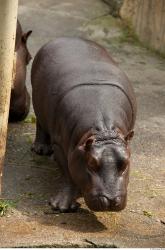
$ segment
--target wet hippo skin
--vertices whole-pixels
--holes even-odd
[[[37,120],[36,127],[36,138],[32,147],[32,150],[39,154],[47,155],[53,153],[55,159],[63,171],[64,181],[59,192],[55,197],[51,199],[51,205],[54,209],[64,212],[75,211],[80,205],[75,201],[79,195],[83,196],[87,205],[91,210],[100,211],[118,211],[124,209],[126,205],[127,195],[127,188],[129,176],[130,148],[129,144],[132,137],[136,114],[136,101],[132,87],[127,77],[119,68],[104,48],[94,42],[77,38],[59,38],[48,43],[40,49],[35,58],[32,67],[32,76],[31,74],[33,104]]]
[[[14,79],[12,88],[11,93],[10,103],[9,118],[9,122],[21,121],[22,120],[26,117],[29,111],[30,105],[30,96],[28,92],[25,84],[26,76],[26,67],[30,60],[31,60],[31,56],[27,48],[26,43],[28,38],[32,31],[28,31],[27,33],[23,33],[22,28],[19,21],[17,21],[16,40],[15,45],[15,49],[16,63],[14,71]]]

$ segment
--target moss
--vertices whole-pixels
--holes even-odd
[[[36,123],[36,116],[35,118],[34,114],[32,114],[28,116],[24,121],[24,123],[33,123],[31,124]]]
[[[120,23],[121,22],[120,19],[117,19],[113,17],[110,15],[106,15],[104,16],[103,16],[99,18],[95,19],[94,23],[93,21],[92,23],[96,25],[100,25],[104,27],[107,27],[108,30],[112,28],[110,27],[115,27],[115,26],[117,27]]]
[[[156,55],[162,58],[165,58],[165,53],[159,51],[155,49],[150,47],[147,42],[141,42],[138,36],[135,32],[133,28],[131,23],[124,21],[120,24],[123,32],[121,36],[118,38],[118,42],[121,43],[130,43],[135,45],[138,46],[146,48],[147,50],[155,55]]]
[[[159,50],[149,47],[150,46],[146,43],[143,43],[143,45],[149,52],[155,54],[153,55],[160,57],[158,58],[162,58],[165,59],[165,53],[159,51]]]
[[[34,197],[35,194],[31,192],[26,192],[22,195],[27,198],[31,198],[30,199]]]
[[[151,217],[153,216],[151,212],[144,210],[143,212],[143,216],[144,215],[150,218]]]
[[[48,162],[49,156],[45,156],[43,155],[41,156],[34,153],[32,153],[32,157],[34,157],[30,160],[34,162],[36,162],[34,163],[38,166],[43,166],[48,165]]]
[[[121,21],[119,20],[121,19],[117,19],[108,14],[102,16],[100,16],[89,21],[84,23],[83,27],[89,28],[90,29],[91,25],[93,28],[93,26],[100,28],[106,33],[110,31],[112,27],[118,27]]]
[[[148,43],[142,42],[139,38],[137,34],[136,34],[132,25],[129,21],[125,21],[118,18],[114,18],[113,16],[109,14],[104,14],[106,15],[99,16],[89,21],[84,23],[82,30],[86,33],[88,38],[93,39],[93,38],[98,42],[102,44],[104,41],[107,45],[115,46],[116,48],[122,46],[123,43],[128,43],[137,46],[145,48],[151,53],[158,56],[158,57],[165,58],[165,53],[159,51],[150,47],[149,47]]]
[[[112,17],[111,15],[106,15],[99,17],[92,20],[84,24],[84,28],[85,28],[89,36],[92,36],[94,32],[101,31],[105,34],[104,35],[101,39],[105,41],[108,44],[119,46],[123,43],[130,43],[138,45],[142,45],[141,44],[137,36],[133,30],[128,23],[123,22],[121,19]]]
[[[6,215],[7,211],[11,208],[17,207],[16,206],[16,201],[6,200],[2,200],[4,199],[0,200],[0,215],[1,217],[5,215]]]
[[[141,46],[142,45],[138,38],[138,37],[135,33],[132,28],[129,27],[124,25],[123,23],[122,25],[123,29],[121,30],[123,31],[121,36],[119,38],[119,42],[122,43],[126,43],[124,42],[135,44],[133,45],[137,45]]]

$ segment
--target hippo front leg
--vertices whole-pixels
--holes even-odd
[[[31,150],[40,155],[51,155],[53,153],[52,148],[50,141],[50,136],[46,133],[45,132],[41,127],[38,121],[36,121],[36,137],[34,142],[31,148]]]
[[[54,157],[60,167],[63,172],[63,178],[59,189],[56,195],[50,200],[50,204],[53,210],[57,210],[60,212],[75,212],[80,206],[80,205],[76,200],[79,196],[79,191],[75,185],[72,181],[68,170],[67,164],[67,160],[66,160],[62,150],[61,149],[58,145],[53,145]]]
[[[77,197],[77,192],[74,187],[69,184],[71,183],[63,183],[61,188],[58,192],[56,196],[50,199],[50,204],[53,210],[56,210],[62,213],[73,212],[77,211],[77,210],[80,206],[80,204],[76,201]]]

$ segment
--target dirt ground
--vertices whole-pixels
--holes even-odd
[[[0,218],[0,247],[55,247],[59,246],[76,247],[165,247],[165,190],[164,186],[165,172],[165,89],[164,85],[165,73],[165,59],[142,47],[129,31],[125,29],[119,19],[115,19],[109,15],[109,7],[100,0],[44,0],[30,1],[19,0],[19,18],[24,30],[32,29],[33,33],[28,42],[29,50],[34,57],[39,48],[49,40],[62,36],[77,36],[86,37],[95,41],[106,47],[129,77],[133,84],[137,98],[138,112],[135,130],[135,134],[132,144],[131,173],[128,194],[128,204],[126,209],[120,213],[100,212],[94,213],[86,207],[84,201],[80,199],[82,205],[80,210],[76,213],[66,214],[52,214],[48,204],[48,200],[58,188],[60,181],[60,175],[57,165],[51,158],[38,156],[30,152],[30,148],[35,135],[35,121],[32,106],[29,116],[24,122],[9,125],[7,148],[3,182],[3,198],[9,201],[9,210],[7,214]],[[30,79],[30,71],[31,65],[29,65],[27,79],[28,88],[31,94]]]

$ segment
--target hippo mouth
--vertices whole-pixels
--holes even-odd
[[[88,196],[84,196],[84,197],[86,204],[91,210],[96,211],[113,211],[115,212],[123,210],[126,206],[126,196],[118,196],[113,199],[112,199],[105,195],[96,196],[86,195]]]

